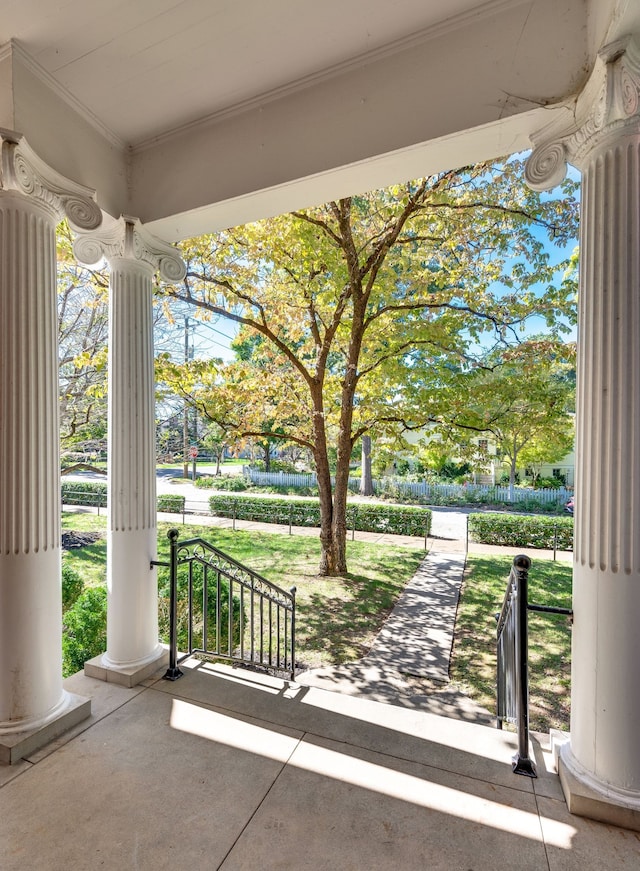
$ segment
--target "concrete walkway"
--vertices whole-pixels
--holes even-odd
[[[448,684],[457,607],[465,566],[464,554],[435,552],[427,555],[403,592],[367,655],[357,662],[311,670],[298,674],[297,683],[352,695],[360,695],[376,700],[478,723],[491,724],[496,717]]]

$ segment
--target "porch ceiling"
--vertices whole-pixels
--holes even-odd
[[[322,0],[140,0],[133,4],[119,0],[6,0],[0,22],[0,86],[7,88],[0,102],[0,124],[24,133],[38,153],[59,171],[98,190],[99,202],[108,211],[135,214],[164,236],[174,238],[393,181],[471,159],[482,159],[526,146],[529,132],[548,119],[547,105],[566,102],[582,87],[600,45],[637,25],[638,4],[631,0],[399,0]],[[468,131],[490,130],[475,141],[451,142]]]
[[[54,5],[46,0],[18,1],[4,5],[0,26],[3,39],[16,38],[39,66],[87,108],[124,144],[136,146],[151,138],[219,112],[237,110],[249,101],[281,89],[303,87],[313,78],[331,75],[340,64],[364,64],[372,54],[399,50],[404,42],[462,15],[479,15],[487,0],[398,0],[394,4],[384,0],[323,0],[269,0],[142,0],[133,4],[119,0],[68,0]],[[511,0],[500,5],[521,5],[523,0]]]

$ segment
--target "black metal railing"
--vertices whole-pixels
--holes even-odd
[[[504,720],[517,726],[518,738],[518,750],[513,759],[513,772],[537,778],[535,765],[529,754],[528,653],[528,623],[527,618],[528,574],[532,561],[524,554],[514,558],[501,611],[497,616],[497,724],[500,729]]]
[[[168,534],[170,545],[170,563],[155,562],[151,564],[168,567],[170,572],[169,623],[170,664],[164,678],[174,680],[183,675],[178,665],[191,655],[200,654],[206,657],[226,660],[271,671],[288,673],[293,681],[295,674],[296,587],[286,591],[222,552],[199,537],[180,542],[178,530],[172,528]]]
[[[535,765],[529,754],[529,692],[528,669],[528,611],[573,616],[572,609],[528,603],[528,577],[531,566],[531,559],[523,554],[514,558],[501,611],[496,615],[497,625],[497,724],[500,729],[504,721],[516,725],[518,736],[518,750],[513,759],[513,772],[537,778]]]

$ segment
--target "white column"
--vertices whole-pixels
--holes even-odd
[[[591,81],[577,104],[576,123],[563,137],[549,129],[530,157],[527,172],[531,185],[541,190],[562,179],[567,159],[582,169],[582,183],[576,459],[576,487],[571,722],[571,741],[561,749],[561,777],[571,811],[640,829],[640,420],[640,53],[633,39],[605,47]]]
[[[156,570],[149,565],[156,556],[157,529],[155,441],[155,393],[153,337],[153,274],[158,270],[165,281],[173,282],[184,276],[184,265],[175,249],[147,233],[137,220],[122,218],[104,232],[78,238],[73,249],[81,262],[94,263],[105,256],[110,266],[109,388],[108,471],[107,611],[107,653],[84,668],[89,674],[132,685],[156,668],[163,651],[158,640],[158,606]]]
[[[56,252],[55,227],[64,214],[75,228],[92,229],[99,225],[102,215],[87,189],[68,181],[43,164],[19,135],[0,129],[1,156],[0,209],[0,736],[37,729],[61,716],[69,704],[69,697],[63,692],[61,662],[61,538],[60,517]]]

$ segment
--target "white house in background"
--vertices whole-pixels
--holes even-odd
[[[92,672],[110,680],[140,682],[163,658],[157,632],[155,481],[154,469],[152,301],[154,275],[173,283],[185,269],[172,243],[184,238],[533,147],[526,179],[538,191],[559,184],[571,162],[582,174],[574,611],[571,738],[560,752],[560,774],[571,809],[640,829],[640,631],[640,136],[640,3],[634,0],[371,0],[365,2],[277,0],[227,3],[86,1],[64,2],[3,3],[0,19],[0,496],[0,741],[29,733],[35,742],[87,713],[88,702],[66,696],[61,678],[60,523],[56,332],[55,227],[64,215],[77,235],[76,256],[90,264],[105,256],[111,269],[108,585],[108,650]]]
[[[509,473],[508,465],[498,456],[495,442],[489,437],[479,436],[472,439],[478,450],[476,461],[470,460],[474,483],[494,485],[499,482],[503,472]],[[573,488],[575,479],[575,448],[558,462],[542,464],[535,470],[538,476],[544,478],[554,477],[564,480],[565,486]],[[428,429],[406,432],[403,436],[406,442],[416,450],[429,438],[435,441],[440,440],[437,432],[429,435]],[[529,477],[532,470],[520,466],[518,472],[521,478]],[[406,457],[409,462],[415,454],[411,451],[407,451]],[[453,453],[451,458],[454,462],[458,460]]]

